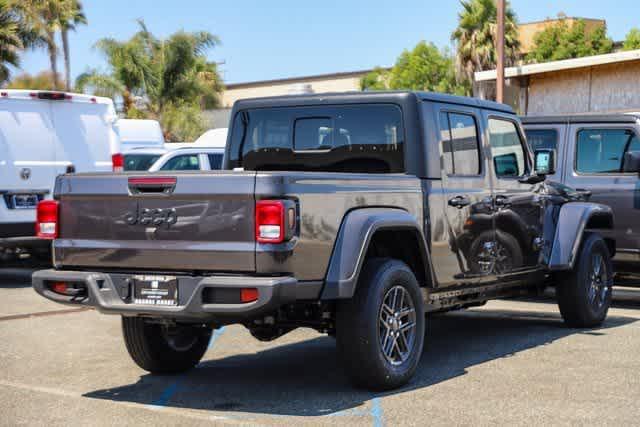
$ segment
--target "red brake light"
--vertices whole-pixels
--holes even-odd
[[[123,172],[124,158],[122,154],[121,153],[117,153],[112,155],[112,160],[113,172]]]
[[[45,200],[38,203],[37,210],[36,233],[37,237],[44,239],[54,239],[58,237],[59,232],[58,217],[59,203],[54,200]]]
[[[241,288],[240,297],[242,303],[247,303],[257,301],[259,296],[258,289],[256,288]]]
[[[255,225],[256,241],[260,243],[283,243],[285,235],[285,209],[283,201],[264,200],[256,201],[255,212]]]
[[[63,282],[53,282],[50,286],[51,290],[56,293],[61,294],[66,294],[67,292],[67,283]]]

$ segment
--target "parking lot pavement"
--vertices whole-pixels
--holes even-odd
[[[187,374],[176,376],[152,376],[136,367],[128,356],[121,337],[119,318],[88,311],[57,313],[63,307],[45,302],[17,279],[0,280],[0,314],[0,330],[0,425],[44,425],[81,424],[103,425],[152,423],[158,425],[199,424],[322,425],[347,423],[357,425],[496,424],[637,424],[640,414],[637,398],[640,394],[640,304],[613,308],[605,327],[584,331],[564,328],[553,302],[495,301],[482,308],[430,317],[426,350],[415,379],[405,388],[385,393],[372,393],[351,388],[338,363],[333,339],[302,328],[271,343],[256,342],[241,325],[217,330],[202,364]]]

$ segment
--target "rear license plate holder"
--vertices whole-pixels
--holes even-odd
[[[15,209],[35,209],[37,206],[39,200],[38,195],[34,194],[15,194],[11,196],[10,201],[11,206]]]
[[[134,295],[134,304],[164,306],[174,306],[178,305],[178,279],[174,276],[139,275],[133,277]]]

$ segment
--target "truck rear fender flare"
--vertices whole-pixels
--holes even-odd
[[[550,270],[559,271],[572,269],[581,246],[586,231],[613,230],[613,214],[611,208],[603,204],[580,202],[571,202],[562,206],[559,213],[548,266]],[[610,238],[604,237],[612,257],[615,253],[615,241]]]
[[[350,211],[343,220],[331,256],[322,293],[320,299],[338,299],[351,298],[354,294],[360,273],[372,241],[378,231],[410,231],[416,238],[421,264],[422,271],[415,272],[419,281],[422,276],[424,282],[432,283],[430,259],[425,239],[418,221],[406,211],[395,208],[361,208]]]

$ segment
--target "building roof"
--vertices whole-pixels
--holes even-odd
[[[473,98],[439,93],[406,91],[352,91],[354,92],[326,93],[276,96],[270,97],[244,99],[237,101],[235,105],[236,109],[282,106],[323,105],[329,105],[337,103],[389,102],[401,102],[409,97],[415,96],[419,99],[436,102],[470,106],[510,113],[515,113],[509,105]]]
[[[236,83],[226,84],[225,86],[226,90],[274,84],[286,84],[299,83],[322,79],[331,79],[355,77],[360,77],[374,71],[374,69],[364,69],[366,70],[361,70],[345,72],[330,73],[305,76],[292,77],[276,79]],[[390,70],[390,67],[380,67],[384,70]]]
[[[633,50],[631,51],[617,52],[609,54],[600,55],[571,59],[511,67],[505,68],[505,78],[511,78],[545,73],[559,71],[581,68],[640,60],[640,50]],[[496,70],[488,70],[474,73],[475,82],[496,80],[497,76]]]

